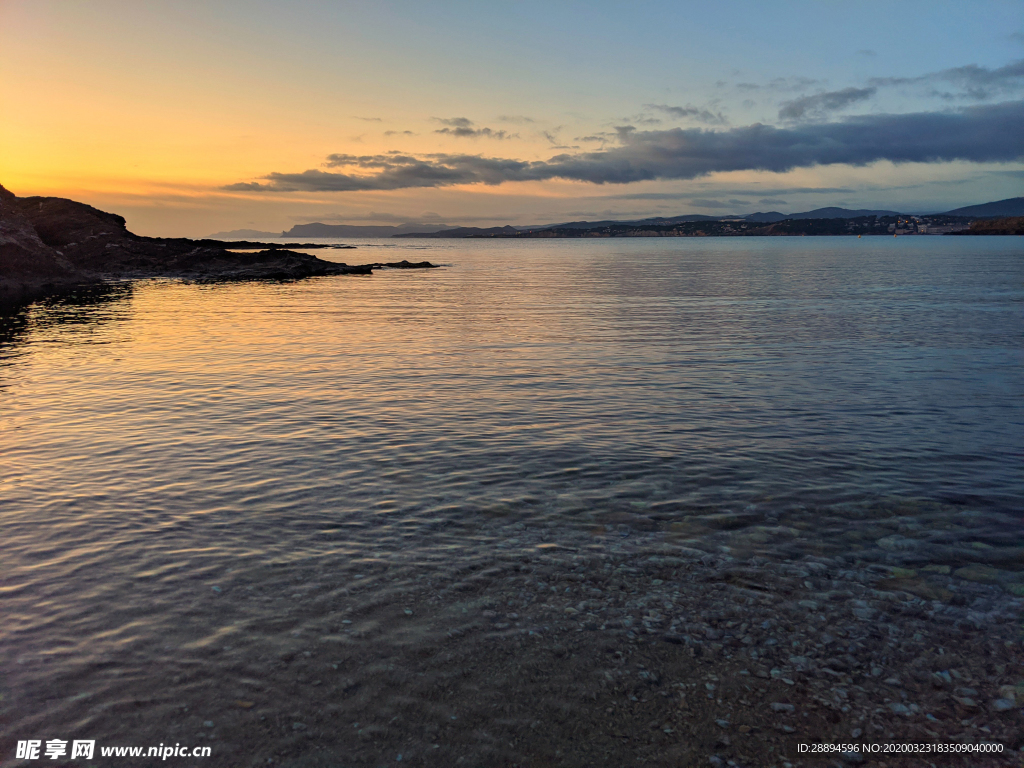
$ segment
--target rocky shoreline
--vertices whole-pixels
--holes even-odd
[[[46,197],[18,198],[0,185],[0,299],[16,300],[102,282],[162,277],[198,281],[291,280],[330,275],[369,275],[375,267],[432,268],[430,262],[351,265],[324,260],[290,248],[352,248],[320,244],[288,243],[283,246],[268,243],[143,237],[127,231],[125,218],[71,200]]]

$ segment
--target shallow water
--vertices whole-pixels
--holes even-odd
[[[604,524],[626,537],[693,534],[688,521],[716,520],[717,529],[737,530],[799,511],[804,536],[825,547],[844,519],[855,529],[871,508],[899,509],[912,528],[957,524],[957,535],[996,545],[1019,543],[1024,445],[1024,245],[1021,238],[902,238],[654,239],[582,241],[359,241],[360,250],[317,253],[352,263],[428,259],[445,267],[427,271],[381,270],[369,277],[332,277],[282,284],[191,285],[160,281],[121,285],[42,303],[2,318],[0,333],[0,516],[4,533],[0,661],[27,665],[5,685],[64,692],[91,662],[133,657],[138,669],[165,662],[170,648],[203,647],[294,630],[275,622],[280,604],[235,603],[222,622],[188,619],[234,586],[267,587],[291,599],[293,569],[330,567],[333,587],[394,588],[370,577],[381,563],[395,564],[402,579],[483,559],[494,547],[517,548],[509,532],[540,526],[555,541],[559,531]]]

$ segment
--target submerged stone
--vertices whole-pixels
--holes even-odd
[[[990,584],[997,584],[1000,580],[998,570],[989,566],[974,564],[957,569],[953,573],[954,576],[964,580],[981,583]]]

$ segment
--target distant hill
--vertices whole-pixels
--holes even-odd
[[[659,226],[691,222],[741,220],[760,223],[774,223],[785,220],[848,219],[863,217],[890,217],[902,215],[898,211],[879,209],[847,209],[839,207],[826,207],[803,212],[783,213],[776,211],[758,212],[743,216],[730,215],[714,216],[691,214],[672,217],[657,217],[629,220],[578,221],[527,227],[519,226],[518,230],[567,229],[588,229],[621,225],[642,226],[646,225]],[[943,215],[984,218],[1024,216],[1024,196],[1000,201],[971,206],[950,211]]]
[[[836,207],[826,207],[804,212],[784,214],[778,212],[756,213],[743,217],[745,221],[771,223],[789,219],[799,220],[818,219],[849,219],[870,216],[897,216],[899,212],[888,210],[878,210],[860,209],[854,210]]]
[[[592,229],[602,227],[627,225],[634,226],[663,226],[694,222],[739,220],[762,223],[773,223],[788,219],[823,219],[838,218],[849,219],[867,216],[897,216],[898,212],[885,210],[855,210],[833,207],[829,207],[806,212],[787,214],[775,211],[754,213],[746,216],[730,215],[712,215],[690,214],[671,217],[656,217],[628,220],[579,221],[528,227],[515,227],[520,230],[569,229]]]
[[[757,212],[743,217],[745,221],[761,223],[772,223],[784,220],[791,217],[789,215],[774,211],[769,212]]]
[[[1024,197],[1017,197],[998,201],[964,207],[949,211],[944,215],[984,218],[1017,217],[1024,216]]]
[[[378,225],[343,225],[316,222],[312,223],[295,225],[288,231],[281,233],[280,237],[299,238],[316,238],[320,237],[335,238],[368,237],[386,237],[413,232],[433,233],[445,229],[450,229],[452,225],[448,224],[421,224],[409,223],[396,226]]]
[[[250,229],[240,229],[221,232],[209,235],[207,239],[222,240],[245,239],[259,239],[271,237],[278,237],[280,233],[254,230]]]
[[[874,216],[880,217],[889,216],[898,216],[900,212],[889,210],[881,210],[859,209],[854,210],[836,207],[825,207],[806,212],[789,214],[789,218],[798,219],[805,219],[854,218]]]

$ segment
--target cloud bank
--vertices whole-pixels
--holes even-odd
[[[839,121],[782,128],[759,124],[723,130],[683,129],[640,131],[626,127],[617,129],[620,145],[600,151],[557,155],[541,162],[463,154],[431,154],[418,157],[396,153],[363,156],[340,154],[328,156],[326,167],[351,169],[357,172],[335,172],[316,169],[298,173],[269,173],[262,182],[246,182],[225,186],[230,191],[308,192],[382,190],[561,179],[599,184],[626,184],[639,181],[692,179],[717,172],[751,170],[783,173],[801,167],[837,164],[864,165],[878,161],[931,163],[959,160],[974,162],[1008,162],[1024,158],[1024,101],[1014,101],[944,112],[855,116]]]
[[[694,106],[688,105],[684,107],[661,104],[646,104],[646,108],[663,112],[673,117],[683,119],[691,119],[709,125],[725,125],[729,122],[720,111],[715,113],[706,108],[699,108]]]

